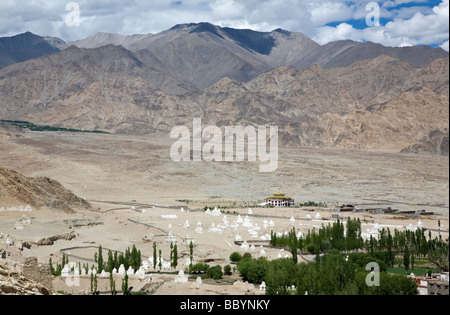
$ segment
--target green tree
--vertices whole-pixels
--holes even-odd
[[[117,295],[116,286],[116,285],[115,281],[113,277],[113,273],[110,273],[110,287],[111,295]]]
[[[51,272],[52,275],[55,276],[57,275],[55,270],[52,264],[52,259],[50,256],[49,260],[49,264]]]
[[[170,248],[170,263],[172,268],[174,268],[173,261],[173,244],[171,241]]]
[[[100,274],[103,271],[104,267],[103,254],[102,247],[100,244],[98,250],[97,263],[98,267],[97,270]]]
[[[403,256],[403,263],[406,271],[408,271],[410,266],[410,253],[408,247],[405,247],[404,253]]]
[[[193,263],[193,252],[194,246],[192,240],[190,243],[190,265],[194,264]]]
[[[257,259],[249,258],[244,258],[237,263],[237,268],[244,280],[253,283],[253,282],[260,283],[265,279],[267,269],[269,264],[268,260],[264,257],[261,257]]]
[[[157,253],[156,242],[154,242],[153,245],[153,268],[156,269],[157,261]]]
[[[106,265],[106,269],[105,267],[106,272],[112,273],[112,272],[115,267],[114,257],[111,250],[109,250],[108,253],[108,259]]]
[[[208,277],[213,279],[216,280],[222,279],[223,275],[222,269],[221,266],[217,266],[219,265],[212,267],[207,270],[207,275]]]
[[[266,273],[265,278],[266,286],[266,294],[271,295],[285,295],[290,294],[289,291],[292,285],[296,285],[297,283],[295,276],[297,272],[296,263],[291,259],[277,259],[272,261],[268,264]]]
[[[394,262],[395,258],[395,255],[392,250],[393,244],[393,239],[389,229],[388,228],[388,233],[387,242],[386,247],[387,245],[388,261],[388,265],[391,267],[393,267]]]
[[[94,277],[94,294],[97,295],[99,294],[98,287],[98,283],[97,274],[95,274]]]
[[[176,269],[178,265],[178,253],[177,244],[174,245],[173,254],[173,268],[175,268]]]
[[[445,242],[443,241],[439,241],[433,242],[434,244],[430,244],[430,248],[428,254],[430,261],[437,265],[441,270],[448,272],[449,270],[449,243],[448,238]]]
[[[298,260],[298,237],[297,239],[295,228],[292,228],[292,229],[289,234],[289,241],[290,251],[292,255],[292,258],[295,264],[297,264]]]
[[[231,262],[233,263],[237,263],[238,262],[242,259],[242,255],[238,252],[233,252],[230,256],[230,258],[229,256]]]
[[[230,265],[225,265],[223,269],[224,275],[231,275],[232,273],[232,269]]]
[[[128,276],[126,273],[125,276],[122,281],[122,289],[123,295],[129,295],[130,291],[128,285]]]

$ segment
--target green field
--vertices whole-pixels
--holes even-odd
[[[71,129],[59,127],[55,127],[46,125],[36,125],[32,123],[27,121],[9,120],[1,120],[1,122],[8,123],[14,126],[25,129],[28,129],[32,131],[45,131],[58,132],[85,133],[93,133],[110,134],[107,132],[96,130],[87,130]]]

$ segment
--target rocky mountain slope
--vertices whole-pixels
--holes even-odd
[[[135,134],[158,133],[167,136],[172,128],[179,125],[191,126],[193,118],[202,118],[204,125],[228,126],[233,125],[272,125],[279,126],[282,145],[328,147],[344,149],[379,150],[447,154],[445,136],[441,141],[443,148],[437,150],[435,145],[424,145],[434,134],[448,134],[449,60],[446,51],[426,47],[389,48],[374,44],[342,41],[320,46],[301,34],[278,30],[268,33],[222,28],[207,23],[178,25],[160,34],[126,36],[103,34],[78,42],[63,51],[12,65],[0,71],[0,118],[15,120],[26,120],[34,123],[80,129]]]
[[[319,45],[301,33],[284,31],[280,29],[269,32],[260,32],[219,27],[208,23],[178,25],[166,31],[156,34],[124,36],[115,34],[99,33],[89,38],[71,43],[80,48],[97,48],[107,45],[121,45],[132,52],[146,65],[158,65],[158,71],[178,78],[184,82],[185,87],[192,85],[188,88],[176,90],[167,89],[153,78],[154,73],[141,76],[168,94],[179,94],[207,88],[225,77],[241,82],[247,82],[266,72],[279,67],[287,67],[306,68],[313,65],[319,65],[325,68],[347,67],[358,61],[369,60],[384,55],[405,61],[415,67],[423,67],[436,58],[447,58],[449,54],[441,49],[434,49],[426,46],[394,48],[372,43],[363,43],[347,40],[334,42],[324,45]]]
[[[68,47],[67,43],[60,39],[52,37],[42,37],[28,32],[17,36],[0,38],[0,69],[13,64],[55,53],[60,51]]]
[[[448,156],[449,154],[449,133],[448,129],[445,133],[439,130],[436,130],[431,132],[423,138],[417,143],[406,148],[405,148],[400,152],[405,153],[423,153],[427,154],[431,153],[439,155]]]
[[[70,43],[54,38],[46,38],[27,33],[10,38],[0,38],[0,59],[4,66],[42,56],[50,55],[72,45],[82,49],[97,49],[103,47],[103,51],[111,49],[104,58],[112,57],[116,50],[112,46],[121,46],[122,52],[137,63],[126,72],[140,77],[169,95],[179,95],[205,89],[225,77],[241,82],[248,82],[260,75],[278,67],[291,67],[304,68],[314,65],[319,65],[326,68],[346,67],[357,61],[368,60],[384,55],[405,61],[416,67],[422,67],[437,58],[446,58],[448,53],[439,48],[435,49],[426,46],[397,48],[371,43],[361,43],[347,40],[334,42],[324,45],[318,44],[301,33],[278,29],[271,32],[259,32],[251,30],[221,27],[207,23],[179,24],[166,31],[156,34],[142,34],[126,36],[117,34],[98,33],[88,38]],[[62,59],[70,60],[70,54],[66,54]]]
[[[34,208],[46,207],[71,212],[75,208],[88,208],[91,206],[86,201],[76,196],[72,193],[64,188],[60,183],[49,178],[28,178],[14,171],[0,167],[0,202],[2,207],[13,206],[17,207],[21,205],[24,206],[29,205]]]
[[[437,58],[444,58],[449,55],[441,49],[434,49],[428,46],[396,47],[386,47],[382,45],[370,42],[362,43],[349,40],[341,40],[332,42],[317,47],[313,50],[305,57],[295,64],[296,67],[305,67],[316,64],[326,68],[344,67],[348,66],[357,61],[368,60],[375,58],[381,55],[385,55],[405,61],[415,67],[424,67],[431,61]]]

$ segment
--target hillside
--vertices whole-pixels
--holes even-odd
[[[5,208],[11,206],[16,207],[29,205],[35,209],[43,207],[70,212],[77,208],[90,208],[89,203],[78,197],[63,187],[60,183],[49,178],[28,178],[14,171],[0,167],[0,205]]]
[[[223,79],[210,87],[198,92],[177,96],[166,95],[142,78],[128,74],[130,69],[139,68],[139,63],[128,55],[120,47],[110,46],[92,50],[81,50],[74,48],[57,54],[15,65],[0,71],[0,99],[11,100],[2,104],[0,113],[7,119],[32,121],[37,124],[52,125],[87,130],[101,130],[118,133],[141,134],[160,132],[167,135],[174,126],[191,124],[193,118],[201,117],[204,123],[220,126],[240,125],[275,125],[280,127],[282,144],[353,149],[398,151],[418,143],[433,130],[445,132],[448,127],[448,59],[436,59],[423,68],[416,68],[405,62],[386,56],[381,56],[370,61],[360,61],[348,67],[327,69],[317,66],[304,69],[288,68],[279,68],[261,75],[248,83],[244,83],[229,79]],[[58,62],[58,57],[69,52],[74,55],[70,64]],[[114,59],[106,59],[101,56],[115,50]]]
[[[43,56],[52,54],[66,48],[67,44],[63,41],[57,38],[39,36],[28,32],[11,37],[0,38],[0,69],[13,64],[16,63],[25,61]]]
[[[88,38],[68,43],[57,38],[43,37],[28,33],[6,38],[0,38],[0,69],[9,65],[43,56],[47,56],[72,46],[96,51],[100,48],[109,52],[102,56],[106,62],[113,57],[115,50],[110,46],[120,46],[121,52],[138,63],[127,69],[127,73],[142,78],[168,95],[180,95],[206,89],[226,77],[241,82],[248,82],[260,75],[279,67],[307,68],[313,65],[319,65],[325,68],[347,67],[355,62],[369,60],[385,55],[404,61],[415,67],[423,67],[435,59],[448,57],[448,53],[440,48],[432,48],[427,46],[413,47],[386,47],[371,42],[363,43],[347,40],[336,41],[325,45],[320,45],[301,33],[278,29],[271,32],[259,32],[247,29],[236,29],[218,26],[208,23],[192,23],[177,25],[168,30],[155,34],[139,34],[126,36],[118,34],[98,33]],[[69,53],[61,56],[67,63]]]

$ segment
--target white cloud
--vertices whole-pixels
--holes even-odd
[[[378,1],[381,5],[381,16],[392,21],[383,26],[360,29],[351,25],[352,21],[364,21],[368,13],[365,6],[370,0],[240,0],[154,0],[150,1],[130,0],[98,0],[94,1],[84,0],[20,0],[0,0],[0,36],[10,36],[27,31],[42,35],[56,36],[69,41],[88,37],[98,32],[120,33],[124,35],[161,32],[177,24],[188,23],[208,22],[222,26],[238,28],[248,28],[260,31],[270,31],[277,28],[301,32],[322,44],[335,40],[346,39],[361,41],[372,41],[392,46],[398,46],[402,44],[431,44],[439,46],[448,40],[448,0],[443,0],[441,5],[431,8],[425,4],[426,0],[402,0]],[[78,3],[80,8],[81,25],[69,27],[64,21],[67,14],[66,4],[71,1]],[[335,27],[325,26],[330,23],[340,23]],[[403,7],[404,3],[415,4]]]
[[[441,4],[432,9],[430,14],[425,14],[418,12],[410,18],[405,19],[398,17],[384,26],[374,27],[369,27],[362,29],[358,29],[347,23],[342,23],[335,27],[328,27],[326,26],[318,28],[317,35],[313,37],[318,43],[323,44],[336,40],[347,39],[351,39],[357,41],[370,41],[382,44],[388,46],[415,45],[440,45],[449,39],[449,0],[443,0]]]
[[[441,45],[440,46],[441,48],[448,52],[449,52],[449,40],[448,40]]]
[[[317,26],[325,25],[331,22],[347,20],[353,18],[354,10],[352,6],[349,6],[344,3],[334,2],[320,2],[318,3],[310,3],[308,6],[311,13],[311,21]]]

